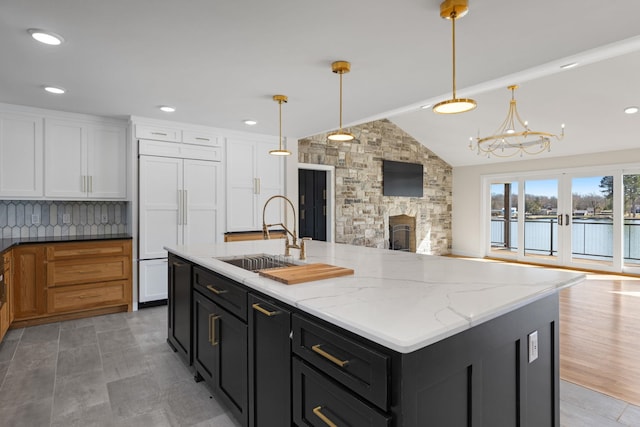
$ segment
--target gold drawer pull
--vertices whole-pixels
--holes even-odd
[[[210,314],[209,317],[209,341],[212,346],[216,346],[219,342],[217,340],[215,332],[215,321],[220,318],[220,315]]]
[[[319,344],[312,346],[312,350],[316,353],[322,356],[337,365],[341,367],[345,367],[350,362],[347,360],[343,361],[332,355],[326,352],[320,348],[322,346]]]
[[[211,285],[208,285],[205,287],[214,293],[218,295],[223,294],[228,292],[228,290],[224,290],[218,289]]]
[[[337,427],[337,425],[321,412],[322,408],[322,406],[318,406],[313,409],[313,413],[324,422],[327,426],[332,427]]]
[[[79,299],[96,298],[100,297],[100,295],[95,295],[96,294],[92,295],[79,295],[78,297]]]
[[[260,312],[265,315],[270,317],[273,316],[280,314],[280,311],[269,311],[259,305],[259,303],[254,303],[256,304],[252,304],[252,308]]]

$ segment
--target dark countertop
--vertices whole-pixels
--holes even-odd
[[[58,243],[63,242],[81,242],[92,241],[133,239],[129,234],[111,234],[109,235],[100,235],[78,236],[36,237],[14,238],[6,238],[0,239],[0,253],[1,253],[14,246],[26,244]]]

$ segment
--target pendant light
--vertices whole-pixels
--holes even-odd
[[[279,106],[279,149],[270,150],[269,153],[270,155],[279,156],[287,156],[291,155],[291,152],[283,148],[282,143],[282,103],[288,103],[288,98],[284,95],[274,95],[273,98],[274,101],[278,102]]]
[[[332,63],[332,71],[340,75],[340,94],[339,127],[339,131],[329,134],[327,138],[332,141],[337,141],[344,142],[353,140],[356,137],[352,134],[343,130],[342,127],[342,92],[343,94],[342,84],[343,74],[350,72],[350,63],[346,61],[337,61]]]
[[[476,101],[472,99],[462,98],[456,98],[456,64],[455,41],[455,21],[468,13],[468,0],[444,0],[440,6],[440,16],[445,19],[450,19],[452,23],[452,55],[453,59],[452,64],[453,74],[452,72],[453,90],[452,98],[438,103],[433,108],[433,112],[441,114],[453,114],[471,111],[477,107]]]

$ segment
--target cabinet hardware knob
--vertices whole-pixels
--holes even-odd
[[[259,303],[254,303],[253,305],[252,303],[252,308],[261,313],[266,315],[270,317],[273,316],[280,314],[280,311],[269,311],[259,305]]]
[[[228,292],[228,290],[224,290],[218,289],[211,285],[207,285],[206,288],[214,293],[218,295],[223,294]]]
[[[319,344],[315,344],[317,345],[312,346],[312,350],[316,353],[327,359],[333,363],[341,367],[344,367],[348,365],[349,361],[347,360],[340,360],[340,359],[321,349],[321,345]]]
[[[324,422],[327,426],[332,427],[337,427],[337,425],[333,422],[325,415],[321,412],[322,408],[322,406],[318,406],[313,409],[313,413]]]

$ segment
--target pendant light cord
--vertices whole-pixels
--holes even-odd
[[[343,90],[343,86],[342,81],[344,72],[343,74],[342,70],[339,74],[340,76],[340,89],[339,98],[340,103],[339,110],[340,117],[339,118],[339,130],[342,131],[342,120],[343,108],[342,104]]]

